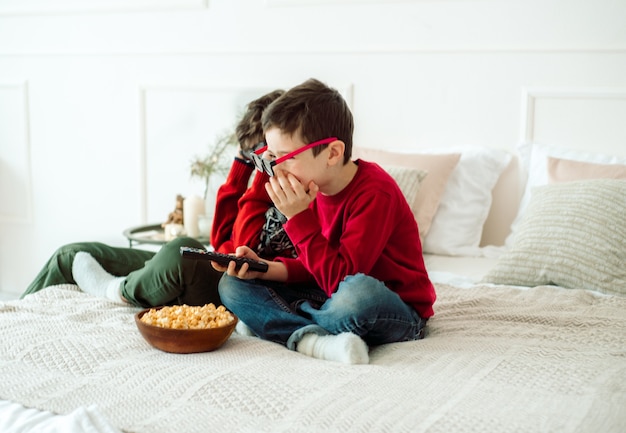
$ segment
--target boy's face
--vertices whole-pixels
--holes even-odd
[[[307,185],[312,181],[319,184],[322,179],[319,179],[327,167],[325,155],[328,149],[326,149],[314,157],[312,149],[308,149],[303,152],[296,155],[280,163],[273,166],[274,171],[280,170],[286,173],[290,173],[298,179],[303,185]],[[265,137],[268,148],[263,157],[269,160],[275,160],[291,153],[308,144],[302,141],[300,137],[288,135],[283,133],[277,128],[272,128],[266,131]]]

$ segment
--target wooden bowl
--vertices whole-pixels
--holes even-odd
[[[165,328],[144,323],[139,319],[151,309],[145,309],[135,314],[135,322],[141,334],[149,344],[160,350],[171,353],[195,353],[212,351],[217,349],[223,345],[231,335],[235,328],[239,319],[233,314],[235,320],[225,326],[216,328],[204,329],[179,329]]]

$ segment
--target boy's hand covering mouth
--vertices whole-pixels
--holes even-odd
[[[289,173],[285,173],[280,170],[276,170],[275,176],[271,177],[265,186],[270,198],[278,210],[288,219],[303,211],[308,208],[309,204],[315,199],[319,189],[318,185],[311,181],[308,186],[308,191],[304,186],[296,177]]]

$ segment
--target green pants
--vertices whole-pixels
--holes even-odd
[[[49,286],[61,284],[75,284],[72,274],[72,263],[77,252],[86,252],[92,255],[106,271],[115,276],[127,276],[121,286],[121,295],[133,305],[145,307],[179,304],[198,305],[209,303],[220,304],[217,286],[222,273],[214,270],[209,261],[183,259],[180,254],[180,246],[187,246],[201,248],[202,244],[192,238],[178,238],[166,243],[157,253],[138,249],[113,247],[100,243],[93,242],[68,244],[58,249],[22,295],[23,297]]]

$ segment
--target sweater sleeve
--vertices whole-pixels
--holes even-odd
[[[294,216],[285,224],[285,228],[296,248],[301,266],[314,277],[318,285],[330,296],[336,289],[345,276],[360,273],[370,274],[373,267],[386,245],[393,229],[393,224],[388,216],[395,211],[394,202],[389,195],[384,193],[364,192],[349,202],[342,212],[345,217],[341,228],[334,227],[335,233],[324,233],[314,210],[310,208]],[[303,275],[302,270],[292,265],[296,273],[292,274],[289,264],[289,278]],[[329,239],[335,239],[332,243]]]
[[[255,169],[236,157],[227,176],[226,182],[218,189],[216,197],[216,204],[211,232],[211,243],[216,250],[221,251],[224,243],[230,243],[234,224],[238,213],[238,201],[247,188],[250,176]]]
[[[233,252],[235,248],[242,245],[246,245],[254,250],[258,247],[260,240],[260,234],[265,221],[265,214],[272,203],[265,189],[265,184],[268,180],[268,176],[264,173],[256,172],[251,185],[242,196],[239,202],[239,212],[234,223],[232,238],[233,248],[230,252]]]
[[[315,281],[314,277],[312,276],[300,260],[296,258],[277,257],[273,260],[282,262],[286,266],[288,275],[288,283],[294,283]]]

